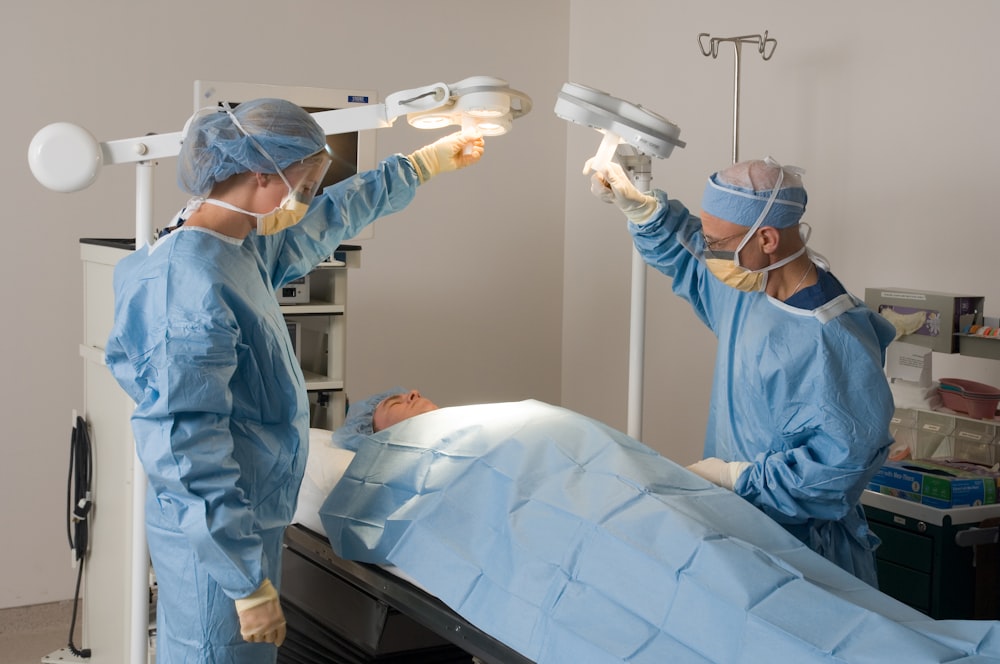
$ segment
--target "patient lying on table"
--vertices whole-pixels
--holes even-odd
[[[328,444],[350,461],[319,510],[319,518],[337,556],[393,567],[476,626],[536,662],[830,662],[879,661],[934,662],[1000,661],[1000,624],[986,621],[935,621],[881,593],[813,552],[749,503],[704,480],[624,434],[577,413],[536,401],[439,408],[418,394],[399,390],[353,405],[345,423]],[[310,477],[314,459],[329,458],[321,444],[310,453]]]

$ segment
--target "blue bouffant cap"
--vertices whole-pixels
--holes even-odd
[[[181,189],[195,196],[206,196],[215,184],[241,172],[276,173],[276,167],[283,170],[293,163],[319,152],[327,144],[324,132],[308,112],[295,104],[284,100],[264,98],[245,102],[230,111],[223,107],[204,109],[195,114],[187,123],[178,157],[177,180]]]
[[[372,396],[362,401],[351,403],[344,424],[334,431],[332,438],[334,447],[357,451],[363,438],[373,434],[373,417],[376,407],[384,400],[394,395],[407,393],[409,391],[400,386]]]
[[[764,210],[781,174],[782,180],[776,198],[761,225],[779,228],[786,228],[798,224],[805,211],[807,196],[801,181],[801,170],[794,167],[783,167],[768,156],[767,159],[741,162],[710,176],[705,188],[702,204],[703,211],[726,221],[748,227],[753,226]]]

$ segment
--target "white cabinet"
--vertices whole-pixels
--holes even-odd
[[[349,269],[360,266],[360,247],[344,245],[338,249],[329,261],[320,264],[303,283],[295,286],[294,291],[284,294],[284,299],[295,301],[281,305],[303,373],[310,399],[310,425],[315,428],[334,429],[343,423],[346,408],[345,385],[346,343],[347,283]],[[283,296],[279,290],[279,302]]]
[[[113,272],[115,264],[131,251],[131,245],[112,241],[82,241],[81,248],[84,294],[84,338],[79,350],[84,361],[84,407],[82,415],[87,422],[92,441],[93,471],[91,486],[92,509],[89,519],[89,542],[82,594],[82,646],[91,650],[90,664],[118,664],[135,659],[134,653],[144,651],[146,626],[133,624],[137,614],[148,616],[148,580],[140,581],[131,573],[134,549],[144,558],[146,547],[141,524],[142,502],[135,504],[142,485],[129,420],[135,405],[117,383],[104,363],[104,348],[113,323]]]

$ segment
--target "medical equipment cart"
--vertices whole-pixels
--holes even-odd
[[[938,509],[917,502],[866,490],[861,500],[871,528],[882,541],[876,552],[880,590],[936,619],[997,619],[997,588],[995,579],[998,556],[997,526],[990,521],[1000,519],[1000,504]]]

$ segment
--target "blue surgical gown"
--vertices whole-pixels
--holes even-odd
[[[114,269],[115,319],[106,350],[106,361],[116,379],[137,405],[131,420],[139,458],[149,480],[146,514],[149,547],[158,582],[157,662],[274,662],[276,650],[272,645],[244,643],[232,599],[248,596],[267,578],[279,585],[282,533],[292,517],[307,456],[309,407],[304,381],[274,292],[276,288],[308,273],[340,244],[379,217],[403,209],[413,198],[418,181],[410,161],[396,154],[372,170],[327,188],[298,225],[275,235],[235,239],[201,228],[180,227],[152,246],[124,257]]]
[[[718,336],[718,346],[704,450],[705,456],[752,463],[735,484],[734,491],[764,511],[811,548],[867,582],[877,586],[874,553],[878,540],[870,530],[859,502],[862,491],[886,458],[891,439],[888,426],[895,406],[883,370],[886,347],[895,336],[892,326],[847,292],[812,310],[796,308],[760,292],[746,293],[727,286],[713,276],[700,259],[703,247],[700,221],[680,203],[658,190],[659,210],[646,225],[629,224],[635,245],[645,262],[673,279],[672,290],[691,304],[697,316]]]

